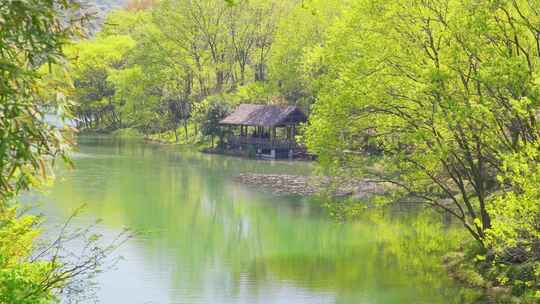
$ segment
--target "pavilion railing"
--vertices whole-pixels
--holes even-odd
[[[296,149],[301,148],[299,144],[293,140],[263,138],[247,136],[231,136],[227,137],[229,145],[236,146],[249,145],[253,145],[265,149]]]

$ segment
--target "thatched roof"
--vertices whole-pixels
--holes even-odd
[[[221,121],[220,124],[225,125],[236,125],[259,126],[269,127],[282,126],[296,124],[307,121],[306,115],[296,106],[282,106],[266,105],[242,104],[232,113]]]

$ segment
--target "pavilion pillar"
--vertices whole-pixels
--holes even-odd
[[[240,125],[240,133],[238,138],[237,139],[237,146],[239,147],[237,147],[239,151],[242,151],[242,142],[241,144],[242,139],[241,139],[243,135],[243,125]]]
[[[288,126],[287,127],[287,140],[291,140],[292,138],[292,129],[290,125]]]

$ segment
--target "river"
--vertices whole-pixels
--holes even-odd
[[[87,204],[87,211],[77,218],[76,225],[84,226],[102,218],[98,228],[106,237],[112,237],[126,226],[144,232],[121,247],[118,253],[125,257],[116,267],[98,276],[100,303],[307,303],[463,303],[462,292],[447,277],[441,264],[441,256],[449,240],[433,237],[442,234],[455,235],[455,228],[433,223],[430,217],[400,212],[387,212],[354,223],[339,223],[331,219],[317,203],[305,198],[277,196],[233,182],[233,176],[246,172],[268,173],[309,174],[313,169],[311,163],[258,161],[214,155],[207,155],[171,146],[148,144],[143,142],[96,137],[81,137],[79,150],[73,155],[75,169],[59,168],[54,186],[43,195],[33,196],[33,200],[39,201],[50,223],[62,223],[78,205]]]

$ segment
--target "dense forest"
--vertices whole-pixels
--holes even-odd
[[[324,29],[341,14],[342,2],[317,1],[308,3],[297,1],[249,1],[234,5],[212,1],[162,1],[158,4],[153,1],[131,1],[125,10],[114,11],[107,17],[102,30],[95,38],[72,46],[67,51],[73,69],[76,89],[73,99],[80,101],[76,111],[81,128],[105,131],[127,128],[135,129],[146,135],[170,133],[176,141],[180,140],[179,131],[183,134],[182,140],[200,140],[200,135],[211,135],[219,130],[212,125],[212,115],[226,112],[239,103],[297,104],[308,111],[314,100],[313,88],[305,73],[307,52],[322,43]]]
[[[107,14],[98,32],[81,36],[62,28],[57,9],[74,9],[65,2],[59,8],[51,4],[46,11],[30,4],[21,8],[16,0],[0,7],[0,72],[7,78],[1,82],[0,129],[2,141],[0,148],[1,180],[0,215],[0,303],[44,303],[82,270],[90,276],[95,268],[90,265],[94,255],[71,267],[48,260],[32,259],[31,249],[39,219],[31,217],[18,218],[13,199],[22,191],[32,187],[47,176],[49,159],[64,156],[70,137],[43,124],[39,114],[45,108],[73,114],[81,131],[111,132],[140,135],[182,143],[197,143],[222,134],[217,122],[240,103],[297,105],[310,115],[299,139],[316,156],[324,174],[351,179],[367,178],[386,185],[391,194],[376,198],[375,204],[417,204],[449,215],[464,228],[462,249],[446,256],[448,271],[462,283],[493,293],[494,300],[503,303],[537,303],[540,297],[540,101],[540,2],[536,0],[433,0],[429,1],[325,0],[246,0],[226,1],[204,0],[133,0]],[[351,220],[363,207],[353,202],[331,202]],[[31,24],[43,20],[36,27],[22,28],[19,23]],[[97,253],[101,259],[111,249],[105,247]]]

